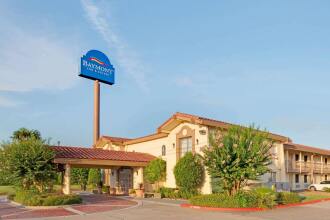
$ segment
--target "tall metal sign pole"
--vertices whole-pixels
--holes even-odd
[[[108,57],[103,53],[97,50],[91,50],[81,57],[80,73],[79,76],[93,80],[94,80],[94,109],[93,132],[93,147],[95,147],[100,136],[100,82],[111,85],[113,85],[115,81],[114,74],[115,76],[115,70],[110,61]]]
[[[99,138],[100,134],[100,84],[98,80],[95,80],[94,85],[94,127],[93,142],[94,146],[95,146]]]

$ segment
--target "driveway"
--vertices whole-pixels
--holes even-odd
[[[75,216],[82,216],[88,214],[115,210],[124,209],[135,206],[139,203],[134,201],[116,197],[111,197],[104,195],[82,195],[83,200],[83,204],[72,205],[55,208],[44,207],[40,208],[33,208],[33,209],[15,205],[8,202],[5,197],[0,197],[0,219],[29,219],[38,218],[44,219],[50,217],[60,217],[59,219],[64,217]]]
[[[154,220],[161,220],[176,219],[183,220],[190,219],[195,220],[199,219],[216,220],[222,219],[227,220],[283,220],[287,219],[294,220],[330,220],[330,202],[325,202],[297,207],[275,209],[270,211],[254,212],[247,213],[229,212],[205,211],[187,208],[182,208],[173,202],[162,200],[160,202],[156,200],[140,200],[138,205],[134,205],[120,206],[120,210],[113,207],[109,210],[104,210],[107,205],[105,204],[111,205],[115,205],[115,203],[106,203],[102,202],[98,203],[91,202],[100,209],[97,210],[79,209],[81,211],[71,215],[66,215],[64,219],[73,220],[83,219],[94,220]],[[42,217],[42,219],[57,220],[63,220],[63,216],[61,217],[52,217],[50,218]],[[19,217],[30,217],[23,214]],[[118,198],[114,198],[118,200],[122,200]],[[77,211],[76,207],[72,206]]]
[[[164,203],[160,204],[153,202],[147,202],[143,201],[141,205],[136,207],[123,210],[119,210],[110,212],[96,213],[91,215],[73,216],[66,219],[72,220],[84,219],[101,220],[153,220],[167,220],[171,219],[188,220],[195,220],[199,219],[206,220],[217,220],[221,219],[226,220],[287,220],[330,220],[330,202],[326,202],[298,207],[285,208],[259,212],[245,213],[216,212],[204,211],[174,206],[172,204],[166,205]]]

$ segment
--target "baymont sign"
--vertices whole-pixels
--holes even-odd
[[[115,70],[110,61],[106,55],[100,51],[96,50],[89,50],[81,59],[80,72],[79,76],[94,80],[98,80],[101,82],[111,85],[115,83]]]

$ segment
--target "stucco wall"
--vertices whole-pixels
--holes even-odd
[[[128,145],[126,146],[126,150],[129,151],[142,152],[151,154],[157,157],[160,157],[165,160],[167,165],[166,170],[166,181],[163,186],[170,187],[176,187],[175,178],[173,172],[177,160],[176,155],[176,148],[178,147],[176,141],[176,137],[177,133],[181,131],[184,126],[188,126],[189,128],[194,130],[195,134],[195,152],[202,154],[201,150],[203,146],[208,146],[208,127],[187,123],[182,123],[175,128],[169,133],[168,137],[158,139],[145,142]],[[201,189],[202,193],[211,193],[210,179],[206,171],[205,180],[203,185]],[[161,156],[163,144],[166,146],[166,156]],[[205,132],[200,132],[201,129]]]

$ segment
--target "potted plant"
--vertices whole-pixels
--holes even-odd
[[[136,197],[141,198],[145,197],[144,196],[144,190],[143,183],[139,183],[139,189],[135,189]]]

